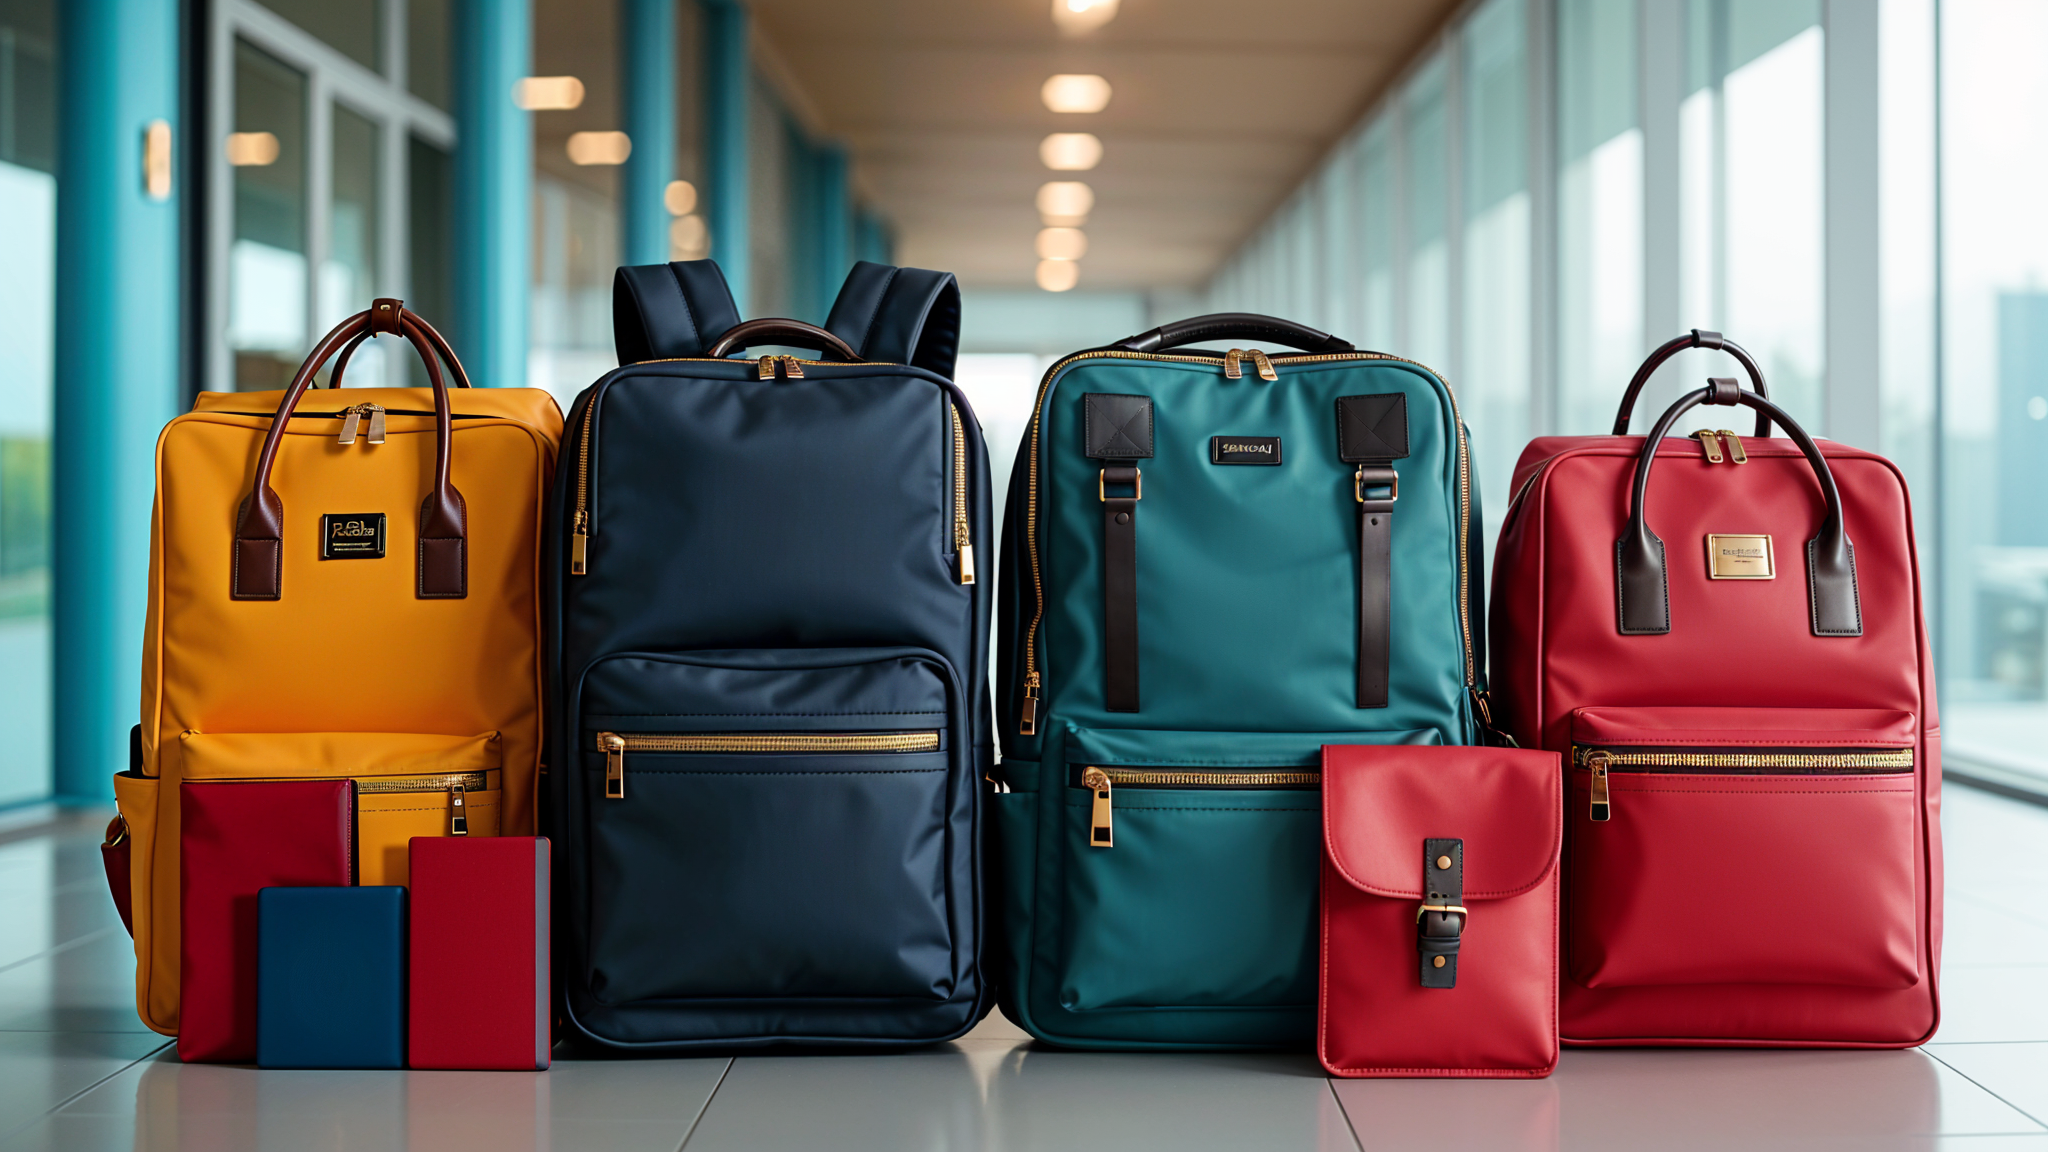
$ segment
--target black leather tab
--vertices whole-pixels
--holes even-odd
[[[1822,537],[1809,540],[1807,548],[1811,630],[1817,637],[1853,637],[1863,635],[1853,544],[1844,536],[1840,536],[1840,549],[1824,547]]]
[[[1670,631],[1668,579],[1663,542],[1645,525],[1641,531],[1628,530],[1616,544],[1618,630],[1625,635],[1663,635]]]
[[[1086,455],[1093,459],[1122,460],[1151,458],[1154,454],[1153,405],[1150,397],[1139,395],[1086,393],[1083,398]]]
[[[1101,479],[1104,516],[1104,683],[1105,709],[1114,712],[1138,712],[1139,706],[1137,566],[1135,535],[1135,521],[1141,492],[1138,468],[1113,465],[1103,468]]]
[[[1390,665],[1391,591],[1391,547],[1395,502],[1390,495],[1396,478],[1392,468],[1363,467],[1355,479],[1356,492],[1365,497],[1358,501],[1359,516],[1358,629],[1356,683],[1356,706],[1360,709],[1388,706]],[[1375,498],[1372,493],[1381,488],[1388,488],[1388,498]]]
[[[1737,406],[1740,402],[1741,387],[1735,378],[1708,378],[1708,394],[1703,403],[1710,405]]]
[[[1337,401],[1339,458],[1348,463],[1384,462],[1407,457],[1410,452],[1405,393],[1390,393],[1339,397]]]
[[[912,365],[949,379],[953,378],[961,329],[961,299],[957,282],[952,273],[859,261],[851,268],[826,320],[825,329],[845,341],[863,360]]]
[[[641,266],[621,266],[615,274],[613,296],[615,343],[621,366],[650,360],[701,357],[722,334],[739,323],[741,318],[723,274],[714,261],[708,259]]]
[[[1429,909],[1458,907],[1463,905],[1463,840],[1455,838],[1428,838],[1424,840],[1423,878],[1424,901],[1418,919],[1418,940],[1420,985],[1425,988],[1449,989],[1455,987],[1459,949],[1467,915],[1461,911],[1433,911]]]

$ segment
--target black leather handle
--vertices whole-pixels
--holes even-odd
[[[1652,352],[1639,368],[1629,384],[1620,405],[1612,434],[1626,435],[1637,398],[1657,368],[1677,353],[1690,348],[1703,348],[1725,351],[1743,366],[1757,395],[1768,398],[1767,386],[1759,367],[1747,351],[1718,333],[1709,330],[1693,329],[1686,335],[1672,339]],[[1754,436],[1766,437],[1771,434],[1770,416],[1759,409]]]
[[[839,337],[824,329],[804,322],[782,318],[762,318],[738,324],[725,331],[705,354],[715,359],[728,357],[735,352],[762,345],[772,345],[819,349],[822,359],[851,363],[861,362],[861,357]]]
[[[1811,630],[1816,637],[1854,637],[1862,634],[1853,545],[1846,534],[1839,492],[1831,470],[1815,442],[1791,417],[1765,397],[1740,390],[1732,380],[1722,380],[1683,395],[1660,418],[1641,449],[1634,474],[1630,519],[1616,546],[1617,628],[1625,635],[1656,635],[1670,632],[1667,559],[1663,543],[1646,524],[1646,488],[1659,445],[1677,418],[1702,402],[1750,406],[1763,417],[1775,418],[1815,470],[1827,511],[1816,534],[1806,545]]]
[[[1152,353],[1211,340],[1263,340],[1287,345],[1307,352],[1336,353],[1355,351],[1353,344],[1335,336],[1280,318],[1250,313],[1216,313],[1176,321],[1113,343],[1107,347],[1117,350]]]

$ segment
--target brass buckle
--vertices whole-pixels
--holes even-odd
[[[117,847],[129,838],[129,827],[123,816],[117,815],[110,822],[105,832],[102,847],[108,848]]]
[[[1357,502],[1364,503],[1366,499],[1363,494],[1365,466],[1361,465],[1354,474],[1354,494]],[[1399,482],[1398,473],[1391,469],[1377,470],[1385,471],[1390,478],[1387,482],[1391,490],[1387,502],[1397,502],[1399,497]]]
[[[1469,917],[1466,907],[1455,905],[1429,904],[1425,903],[1418,908],[1416,915],[1416,923],[1420,923],[1424,914],[1428,912],[1451,913],[1457,913]]]
[[[1098,472],[1098,496],[1100,502],[1106,502],[1106,467]],[[1134,469],[1135,476],[1133,501],[1142,500],[1142,469]]]

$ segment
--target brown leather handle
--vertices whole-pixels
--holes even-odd
[[[1692,328],[1687,334],[1668,341],[1652,352],[1637,370],[1624,393],[1611,434],[1626,436],[1634,407],[1639,395],[1657,368],[1679,352],[1691,348],[1703,348],[1727,352],[1742,365],[1750,379],[1757,395],[1768,398],[1768,390],[1761,370],[1749,353],[1739,345],[1726,339],[1720,332]],[[1771,430],[1770,416],[1760,409],[1757,415],[1754,436],[1767,438]]]
[[[270,479],[289,419],[322,364],[338,350],[379,334],[396,334],[409,341],[425,363],[435,396],[436,458],[433,484],[420,509],[416,594],[421,599],[460,599],[466,595],[466,507],[449,477],[452,434],[450,403],[440,361],[446,359],[461,386],[468,387],[466,375],[445,339],[429,325],[404,309],[402,300],[377,299],[370,309],[344,320],[320,340],[299,369],[283,397],[260,452],[250,492],[238,511],[231,568],[231,598],[235,600],[276,600],[281,598],[284,510]]]
[[[416,313],[404,312],[424,329],[430,341],[442,355],[451,371],[457,387],[470,388],[471,384],[463,368],[441,334]],[[346,369],[356,351],[375,334],[366,330],[349,341],[336,358],[329,376],[328,389],[341,388]],[[389,302],[403,311],[403,301],[393,300]],[[373,306],[385,301],[373,301]]]
[[[741,323],[727,330],[705,354],[711,358],[725,358],[735,352],[761,345],[775,345],[819,349],[823,359],[849,363],[861,363],[861,357],[841,338],[822,328],[799,321],[781,318],[763,318]]]

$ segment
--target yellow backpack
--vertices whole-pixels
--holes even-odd
[[[179,789],[182,779],[356,779],[359,883],[404,884],[408,839],[424,834],[532,835],[541,744],[542,656],[538,556],[542,517],[563,427],[554,399],[537,388],[473,389],[445,339],[396,300],[380,300],[321,339],[284,393],[203,393],[158,439],[138,765],[114,779],[127,836],[139,1014],[153,1030],[175,1035],[180,1012]],[[378,388],[306,395],[318,368],[339,350],[335,383],[356,347],[375,334],[400,335],[425,359],[432,388]],[[437,353],[458,387],[446,386]]]

